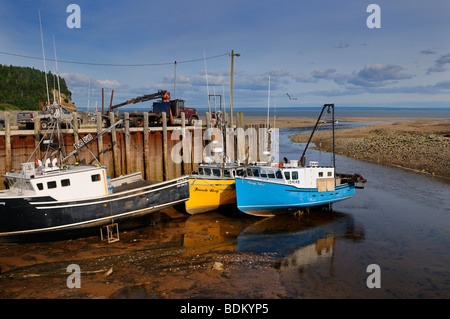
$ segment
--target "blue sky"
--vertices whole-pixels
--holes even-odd
[[[209,93],[224,94],[225,106],[229,107],[230,57],[226,54],[233,50],[241,56],[235,58],[234,89],[234,108],[253,107],[267,107],[268,80],[269,74],[271,79],[271,104],[278,107],[301,106],[319,106],[325,103],[335,103],[342,106],[417,106],[450,107],[450,0],[419,1],[415,0],[351,0],[283,1],[250,0],[206,1],[201,0],[127,1],[10,1],[0,0],[0,52],[42,57],[38,10],[41,14],[46,58],[54,59],[52,36],[55,36],[59,72],[66,80],[77,106],[86,107],[88,100],[88,86],[92,86],[90,104],[101,106],[101,87],[105,88],[105,105],[109,104],[110,91],[114,88],[114,102],[118,103],[131,98],[165,89],[174,94],[174,61],[179,61],[177,68],[177,97],[185,99],[188,106],[204,108],[208,105],[204,57],[220,56],[206,60]],[[43,70],[43,61],[0,53],[0,64],[28,66]],[[381,29],[368,29],[366,21],[370,14],[365,11],[370,3],[378,4],[381,10]],[[79,5],[81,12],[81,28],[68,28],[66,22],[70,14],[65,11],[70,3]],[[87,65],[61,62],[68,61],[126,65],[135,64],[162,64],[144,67]],[[55,70],[55,63],[47,60],[47,70]],[[289,101],[286,92],[298,99]]]

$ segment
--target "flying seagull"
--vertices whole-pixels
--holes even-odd
[[[292,98],[286,91],[286,93],[289,98],[289,100],[297,100],[297,98]]]

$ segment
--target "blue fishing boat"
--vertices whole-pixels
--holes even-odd
[[[334,132],[334,104],[324,104],[322,110],[300,160],[293,160],[283,163],[261,163],[257,165],[247,166],[245,176],[235,178],[237,202],[238,209],[245,213],[252,215],[266,217],[297,211],[307,208],[321,206],[328,206],[335,202],[341,201],[350,198],[355,195],[355,189],[360,188],[357,183],[366,183],[365,179],[359,174],[335,174]],[[332,166],[319,166],[318,161],[311,161],[307,167],[305,163],[305,154],[314,133],[325,109],[333,113],[333,162]]]

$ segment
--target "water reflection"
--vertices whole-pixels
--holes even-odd
[[[263,219],[251,217],[237,218],[216,213],[194,215],[186,219],[183,246],[187,248],[238,251],[252,251],[264,253],[272,253],[277,257],[285,259],[282,263],[301,265],[309,264],[321,259],[331,257],[334,252],[336,242],[341,239],[350,240],[356,242],[364,240],[364,229],[360,225],[356,226],[352,215],[340,212],[314,211],[308,214],[298,216],[290,214],[281,215]]]
[[[360,226],[355,226],[355,222],[353,216],[349,214],[338,212],[326,212],[318,211],[311,214],[298,216],[292,215],[282,215],[276,216],[259,221],[250,226],[239,234],[237,238],[237,251],[243,251],[248,250],[266,253],[273,253],[282,259],[278,265],[280,268],[301,267],[324,259],[331,260],[334,255],[336,241],[343,239],[350,240],[355,242],[364,240],[364,229]]]
[[[212,212],[207,214],[203,214],[193,215],[186,219],[184,224],[185,228],[183,239],[183,246],[187,248],[210,248],[213,246],[217,246],[213,249],[218,249],[236,251],[236,239],[240,233],[250,225],[260,220],[260,219],[247,216],[237,218],[234,216],[221,214],[216,212]]]

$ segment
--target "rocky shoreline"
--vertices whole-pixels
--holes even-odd
[[[398,166],[450,179],[450,119],[417,119],[413,120],[395,121],[376,124],[362,128],[346,130],[337,130],[335,137],[336,154],[380,164]],[[332,145],[329,132],[321,132],[312,137],[315,145],[325,151],[332,151]],[[310,134],[298,134],[290,137],[293,142],[306,142]]]

